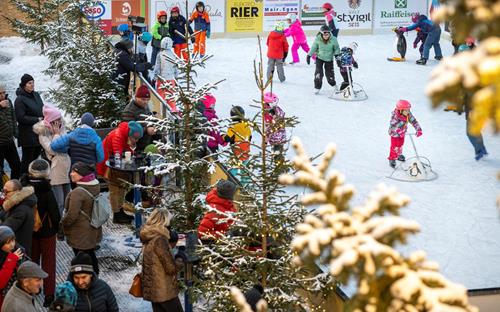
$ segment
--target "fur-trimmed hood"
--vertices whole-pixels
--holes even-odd
[[[170,237],[169,232],[167,228],[163,226],[150,226],[146,225],[141,229],[140,234],[140,238],[143,243],[146,243],[159,236],[164,236],[168,240]]]
[[[25,187],[21,190],[17,192],[10,198],[4,201],[3,205],[4,211],[8,211],[14,207],[14,206],[18,205],[24,201],[27,206],[33,206],[37,203],[37,199],[35,194],[34,193],[34,189],[32,186],[28,186],[26,187]]]
[[[50,135],[50,131],[49,130],[45,125],[43,121],[40,121],[33,125],[33,132],[34,132],[39,135],[45,136],[49,136]]]

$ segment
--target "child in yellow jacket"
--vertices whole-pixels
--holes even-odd
[[[241,169],[248,164],[250,156],[250,144],[252,136],[251,128],[245,118],[245,113],[242,107],[238,106],[235,106],[231,109],[230,114],[232,119],[235,123],[228,130],[224,138],[225,141],[231,144],[233,152],[237,159],[237,163],[228,171],[235,176],[240,176],[240,181],[244,184],[244,176],[242,179],[242,173]]]

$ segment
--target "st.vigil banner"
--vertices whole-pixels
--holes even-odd
[[[336,13],[335,20],[337,25],[340,30],[344,29],[355,30],[371,30],[373,17],[372,14],[373,4],[373,0],[343,0],[339,1],[330,1],[332,4]],[[325,22],[322,6],[325,2],[324,0],[303,0],[301,7],[301,16],[304,29],[311,30],[318,30]]]
[[[411,24],[411,16],[418,14],[426,14],[427,10],[427,0],[422,0],[418,1],[414,0],[377,0],[375,3],[375,12],[374,29],[390,29],[401,26],[407,26]]]
[[[262,0],[226,0],[226,32],[261,32],[263,28],[263,4]]]
[[[264,10],[263,27],[264,31],[270,31],[274,29],[274,26],[277,21],[286,21],[286,14],[293,13],[299,16],[299,9],[300,5],[299,0],[264,0]]]

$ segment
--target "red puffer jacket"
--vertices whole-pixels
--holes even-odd
[[[104,176],[106,169],[106,161],[112,156],[116,153],[120,153],[121,156],[124,151],[131,151],[127,143],[129,131],[129,127],[127,122],[121,122],[118,127],[111,131],[106,137],[103,141],[104,159],[103,161],[97,164],[97,173],[102,176]]]
[[[225,234],[233,222],[232,220],[220,221],[227,218],[227,216],[219,214],[213,211],[208,211],[204,216],[198,228],[198,234],[199,238],[203,238],[205,236],[209,236],[218,237],[222,234]],[[234,205],[232,200],[222,198],[217,195],[217,191],[214,187],[207,195],[206,198],[206,202],[212,207],[223,213],[227,213],[236,212]]]
[[[267,44],[268,48],[267,57],[270,58],[279,59],[283,59],[284,57],[285,52],[287,52],[289,47],[286,38],[284,34],[280,32],[272,31],[269,35],[267,39]]]

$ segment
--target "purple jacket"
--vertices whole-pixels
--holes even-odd
[[[213,150],[217,149],[218,145],[220,145],[224,146],[227,144],[218,130],[214,129],[207,131],[207,135],[211,137],[208,141],[206,146],[212,150]],[[216,127],[218,124],[218,117],[216,114],[215,110],[212,108],[205,108],[204,112],[203,113],[204,117],[210,122],[213,127]]]
[[[412,124],[416,131],[421,131],[421,128],[419,124],[416,119],[410,111],[409,116],[405,116],[396,108],[392,113],[392,117],[391,117],[389,130],[388,132],[391,137],[404,137],[407,130],[407,125],[409,121]]]
[[[280,145],[286,143],[286,132],[284,124],[284,120],[285,114],[283,110],[278,106],[273,107],[275,108],[268,108],[264,116],[265,121],[266,125],[266,133],[267,143],[271,145]]]
[[[306,43],[307,39],[305,34],[302,28],[302,24],[298,18],[296,21],[289,26],[289,28],[285,29],[284,33],[286,37],[292,36],[293,40],[293,42],[299,44]]]

